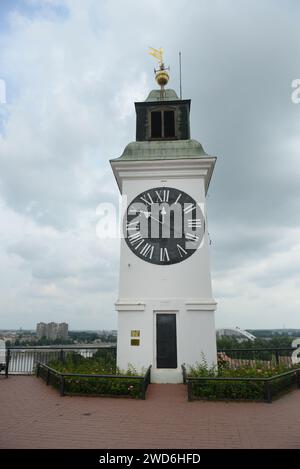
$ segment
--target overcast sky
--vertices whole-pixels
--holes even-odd
[[[206,152],[218,158],[208,197],[208,208],[213,288],[218,307],[216,318],[217,326],[239,326],[245,328],[261,328],[300,327],[300,106],[291,101],[291,82],[300,76],[300,1],[294,0],[83,0],[0,0],[0,78],[6,82],[6,102],[0,105],[0,328],[33,328],[38,321],[67,321],[72,329],[103,329],[116,328],[115,302],[117,298],[119,241],[96,238],[97,205],[102,202],[118,202],[118,192],[108,159],[120,156],[126,144],[135,139],[134,101],[143,101],[154,86],[153,73],[154,61],[147,53],[149,46],[166,48],[166,65],[171,65],[170,87],[178,91],[178,50],[182,51],[183,79],[183,97],[192,99],[191,125],[193,138],[201,142]]]

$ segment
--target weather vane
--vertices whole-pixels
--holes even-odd
[[[164,86],[168,83],[169,79],[169,75],[168,71],[170,68],[166,68],[163,61],[163,55],[164,51],[163,48],[155,49],[151,47],[149,49],[149,54],[156,58],[158,62],[159,68],[154,70],[155,77],[156,81],[161,88],[161,99],[163,100],[165,96]]]

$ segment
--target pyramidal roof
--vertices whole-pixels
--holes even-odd
[[[130,142],[125,148],[121,157],[117,158],[119,160],[133,160],[131,161],[146,160],[171,159],[187,159],[198,158],[208,156],[204,151],[202,145],[195,140],[189,139],[191,140],[180,140],[158,141],[150,141]]]
[[[146,100],[144,101],[149,102],[161,101],[161,91],[158,89],[153,89],[149,94]],[[179,98],[176,93],[175,90],[171,89],[165,89],[164,93],[164,97],[163,101],[172,101],[179,100]]]

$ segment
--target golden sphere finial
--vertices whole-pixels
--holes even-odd
[[[169,76],[168,69],[165,68],[163,61],[163,48],[157,49],[150,47],[149,50],[149,54],[156,58],[158,61],[159,66],[158,70],[154,69],[156,82],[157,82],[159,86],[163,89],[166,84],[167,84],[169,80]]]
[[[155,72],[155,78],[159,86],[163,87],[168,83],[169,79],[169,75],[166,69],[160,69]]]

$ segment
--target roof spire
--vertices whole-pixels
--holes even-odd
[[[170,67],[166,68],[163,61],[163,55],[164,51],[163,48],[155,49],[151,47],[149,49],[149,54],[153,56],[153,57],[157,59],[159,67],[158,70],[154,69],[155,77],[156,81],[161,88],[160,94],[161,96],[161,100],[165,100],[165,92],[164,88],[167,83],[168,83],[169,79],[169,75],[168,71]]]

